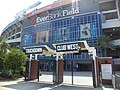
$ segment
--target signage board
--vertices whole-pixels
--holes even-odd
[[[63,17],[72,15],[80,13],[79,7],[75,7],[77,8],[73,8],[70,10],[64,10],[60,12],[58,12],[54,14],[48,14],[47,16],[41,17],[37,17],[36,19],[36,23],[38,23],[50,20]]]
[[[26,54],[30,54],[41,53],[43,52],[43,49],[40,47],[36,47],[34,48],[26,48],[25,51]]]
[[[111,80],[112,78],[112,69],[111,64],[101,64],[102,77],[102,79],[106,79]]]
[[[80,48],[79,43],[66,43],[68,44],[64,44],[56,45],[56,51],[58,52],[71,51],[80,51],[81,46]]]
[[[78,53],[83,52],[88,52],[89,47],[86,41],[81,41],[77,42],[72,42],[60,44],[56,44],[55,47],[56,45],[56,52],[60,52],[65,53],[63,52],[68,53],[72,53],[77,51],[77,53],[80,52]]]

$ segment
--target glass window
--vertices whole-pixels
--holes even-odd
[[[89,14],[88,16],[88,22],[92,21],[91,20],[91,18]]]
[[[67,23],[65,18],[64,21],[64,26],[67,26]]]
[[[58,27],[61,27],[61,24],[59,20],[58,23]]]
[[[80,23],[83,24],[83,17],[80,17]]]
[[[34,45],[36,44],[37,34],[39,32],[48,30],[49,31],[48,35],[49,39],[48,37],[48,43],[55,43],[59,42],[59,43],[67,41],[71,41],[84,40],[91,41],[89,40],[96,39],[101,34],[99,21],[98,21],[99,16],[95,13],[92,14],[82,15],[72,17],[72,16],[67,18],[51,21],[50,21],[46,23],[45,22],[43,23],[37,24],[36,27],[32,26],[32,27],[25,28],[22,32],[23,36],[25,33],[25,35],[30,34],[32,35],[32,44],[30,45]],[[91,30],[90,33],[92,33],[92,39],[91,37],[89,38],[86,37],[81,39],[81,33],[82,31],[80,30],[86,29],[85,32],[87,32],[87,31],[86,27],[90,29]],[[45,43],[47,42],[42,42]],[[82,56],[77,56],[80,57]]]
[[[96,20],[95,19],[94,15],[92,15],[92,21]]]
[[[68,27],[70,24],[70,20],[71,19],[67,18],[67,23]]]
[[[54,27],[58,27],[57,21],[55,22],[53,23],[55,23],[54,26]]]
[[[84,23],[87,23],[87,18],[88,17],[84,16]]]
[[[55,24],[56,23],[52,22],[52,28],[54,28]]]

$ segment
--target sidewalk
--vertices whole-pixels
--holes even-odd
[[[95,88],[91,87],[86,87],[74,85],[70,85],[60,84],[53,85],[52,83],[45,82],[41,82],[35,81],[37,80],[25,82],[23,79],[23,78],[20,79],[12,81],[0,81],[0,90],[114,90],[112,87],[108,86],[99,87]]]
[[[102,85],[103,90],[114,90],[114,88],[113,87],[108,85],[104,85],[103,87]]]

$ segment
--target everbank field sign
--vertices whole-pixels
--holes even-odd
[[[36,19],[36,23],[38,23],[50,20],[59,18],[72,15],[80,13],[79,8],[80,7],[75,7],[77,8],[73,8],[70,10],[64,10],[60,12],[58,12],[54,14],[48,14],[47,16],[43,17],[37,17]]]

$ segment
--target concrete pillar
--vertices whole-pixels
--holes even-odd
[[[30,75],[30,80],[38,79],[38,71],[39,67],[38,69],[39,61],[37,60],[31,60]]]
[[[58,64],[59,54],[57,52],[56,57],[56,78],[55,82],[58,83]]]
[[[63,77],[64,67],[64,63],[63,59],[59,59],[58,62],[58,82],[59,84],[63,82]]]
[[[94,87],[97,87],[98,85],[97,76],[97,72],[96,59],[96,49],[94,47],[90,47],[89,50],[89,55],[90,53],[92,60],[93,58],[93,62],[94,66],[93,64],[94,69],[93,73],[94,71],[94,75],[93,76],[95,77],[93,77],[95,81],[93,82],[95,83]]]
[[[119,20],[120,18],[120,10],[119,6],[120,2],[119,4],[120,1],[118,0],[114,1],[116,2],[116,7]]]
[[[64,65],[63,59],[59,58],[60,57],[58,53],[56,55],[56,78],[55,83],[59,84],[63,82],[63,77]]]

